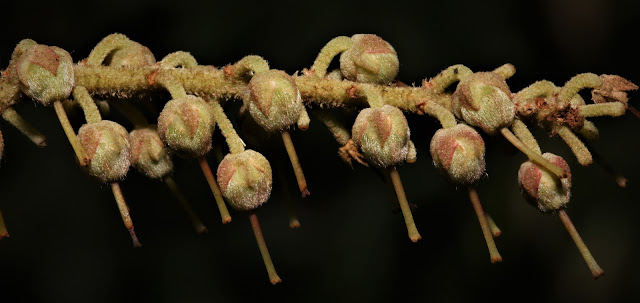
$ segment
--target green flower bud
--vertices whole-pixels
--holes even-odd
[[[74,83],[74,68],[72,59],[68,52],[58,47],[48,46],[36,44],[28,47],[16,62],[16,71],[22,91],[28,96],[36,100],[45,105],[47,105],[54,101],[67,98],[71,93]]]
[[[531,161],[524,162],[521,166],[518,172],[518,179],[523,195],[527,201],[538,208],[541,212],[551,212],[556,211],[564,207],[569,202],[571,183],[571,175],[569,166],[562,157],[550,153],[546,153],[541,156],[554,164],[562,168],[567,174],[568,178],[563,178],[558,182],[557,177]]]
[[[223,195],[234,209],[241,211],[246,211],[255,209],[267,201],[270,195],[272,188],[272,172],[271,167],[267,159],[259,153],[252,150],[246,150],[242,152],[234,154],[227,154],[220,163],[217,172],[217,177],[220,188]]]
[[[352,128],[352,137],[353,141],[362,152],[365,158],[371,163],[377,166],[384,167],[395,165],[406,159],[409,149],[411,143],[409,137],[410,132],[407,121],[402,111],[395,107],[388,105],[382,106],[384,107],[363,109],[358,115]]]
[[[134,41],[130,41],[127,46],[115,50],[105,58],[104,64],[113,67],[140,67],[152,65],[156,63],[154,55],[148,48]]]
[[[251,79],[245,92],[244,103],[253,119],[268,132],[280,131],[297,122],[304,108],[301,97],[293,78],[284,72],[279,70],[270,70],[258,73]]]
[[[432,138],[430,146],[430,150],[433,160],[434,165],[454,183],[460,185],[467,185],[472,184],[479,180],[485,172],[485,147],[483,139],[476,130],[464,124],[459,124],[453,127],[444,129],[439,129]]]
[[[399,61],[395,50],[390,44],[374,34],[357,34],[352,36],[353,46],[340,55],[340,70],[346,79],[362,83],[368,83],[387,84],[395,79],[399,70]]]
[[[191,95],[169,101],[164,107],[158,118],[158,132],[160,139],[179,155],[186,157],[198,157],[207,153],[211,148],[212,136],[215,125],[212,114],[212,110],[208,104],[201,98]]]
[[[164,177],[173,169],[173,165],[170,152],[165,147],[154,126],[149,128],[136,129],[129,133],[129,139],[131,146],[131,163],[139,172],[148,177],[154,179],[158,179]]]
[[[496,73],[490,72],[475,73],[461,80],[458,85],[456,90],[452,96],[452,105],[454,114],[459,118],[471,125],[482,128],[487,134],[492,134],[504,127],[511,125],[515,117],[515,107],[511,100],[511,93],[504,79]]]
[[[130,145],[128,139],[128,133],[124,127],[112,121],[105,120],[95,123],[85,124],[79,129],[78,138],[90,161],[88,168],[89,174],[98,178],[103,182],[111,182],[123,179],[128,171],[130,164]]]

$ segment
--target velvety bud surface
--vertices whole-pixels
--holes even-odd
[[[543,212],[552,212],[558,210],[563,207],[569,202],[571,185],[571,175],[569,166],[562,157],[550,153],[546,153],[541,156],[560,167],[567,172],[568,178],[562,178],[559,183],[556,176],[532,162],[528,161],[522,164],[518,172],[518,180],[523,194],[526,200]]]
[[[260,206],[268,200],[272,189],[272,172],[271,167],[267,159],[258,152],[251,150],[247,150],[234,154],[227,154],[221,162],[217,170],[217,177],[220,188],[223,195],[234,209],[242,211],[252,210]]]
[[[511,125],[515,117],[515,107],[511,100],[511,93],[506,83],[502,77],[495,73],[491,72],[475,73],[461,80],[452,96],[452,105],[454,113],[458,118],[462,119],[470,125],[482,128],[487,134],[493,134],[502,128]]]
[[[211,148],[212,140],[212,136],[215,124],[212,113],[211,107],[201,98],[191,95],[169,101],[164,107],[158,118],[158,134],[161,140],[166,143],[169,147],[179,155],[186,157],[198,157],[207,153]]]
[[[301,113],[304,109],[301,97],[293,78],[284,72],[279,70],[270,70],[258,73],[250,80],[244,100],[244,103],[253,119],[268,132],[283,130],[291,125],[296,123]]]
[[[130,165],[130,145],[128,139],[128,133],[124,127],[112,121],[105,120],[95,123],[85,124],[79,129],[78,138],[86,153],[90,161],[88,168],[89,173],[104,182],[111,182],[119,180],[125,177]]]
[[[74,85],[74,69],[72,59],[68,52],[60,48],[36,44],[29,47],[19,58],[16,63],[16,71],[22,91],[28,96],[46,105],[54,101],[64,99],[70,95]]]
[[[385,84],[389,83],[395,79],[399,70],[399,61],[395,50],[390,44],[376,35],[370,34],[357,34],[352,36],[353,46],[343,53],[340,58],[340,69],[345,78],[352,81],[363,83],[370,83]]]
[[[485,171],[485,147],[483,139],[476,130],[464,124],[459,124],[453,127],[444,129],[439,129],[432,138],[430,146],[430,150],[433,160],[434,165],[453,182],[460,185],[466,185],[474,183],[481,178]]]
[[[377,108],[367,108],[362,110],[358,115],[354,123],[352,130],[352,138],[354,142],[368,161],[373,164],[380,167],[386,167],[397,164],[405,160],[409,149],[410,141],[410,133],[407,121],[402,111],[395,107],[387,105]]]
[[[160,138],[155,128],[148,128],[136,129],[129,133],[129,139],[131,147],[131,165],[144,175],[153,179],[162,178],[172,170],[173,166],[170,153]]]
[[[116,67],[139,67],[152,65],[156,63],[153,53],[146,47],[134,41],[130,41],[127,46],[113,51],[105,60],[105,65]]]

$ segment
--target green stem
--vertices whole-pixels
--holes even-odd
[[[468,186],[469,195],[470,199],[475,211],[483,233],[490,255],[491,264],[492,263],[502,262],[502,258],[498,251],[493,238],[493,234],[482,206],[476,190],[474,186]]]
[[[232,154],[243,152],[245,144],[244,143],[235,130],[231,122],[226,115],[222,107],[217,100],[212,100],[208,103],[211,105],[214,118],[226,140],[228,146]]]
[[[338,36],[329,41],[321,50],[314,62],[313,66],[311,68],[311,72],[315,77],[322,78],[326,75],[329,66],[334,57],[349,49],[353,45],[353,41],[350,37],[344,36]]]
[[[270,282],[274,285],[282,281],[278,275],[276,271],[268,250],[262,231],[260,225],[256,212],[252,211],[249,213],[249,217],[254,234],[257,243],[263,259],[266,268],[269,276]]]
[[[112,191],[120,212],[123,221],[126,227],[129,231],[134,247],[140,247],[142,246],[138,240],[134,230],[134,226],[130,214],[129,209],[127,205],[119,185],[116,181],[111,184]]]
[[[221,217],[223,225],[224,224],[231,222],[232,219],[227,208],[223,198],[222,194],[218,185],[214,177],[210,167],[205,157],[201,156],[198,160],[202,171],[211,189],[217,204]]]
[[[92,98],[89,94],[86,88],[80,86],[76,86],[73,90],[72,94],[74,98],[78,103],[81,107],[84,113],[87,123],[96,123],[102,120],[99,110]]]
[[[586,262],[592,273],[593,277],[597,279],[600,276],[604,274],[604,272],[597,263],[579,234],[569,217],[566,213],[564,209],[558,210],[558,215],[565,226],[571,237],[574,241],[576,245],[583,257]]]
[[[46,137],[40,132],[32,125],[21,117],[12,107],[7,107],[2,113],[3,119],[10,123],[10,124],[16,128],[31,141],[39,147],[44,147],[47,145],[46,141]]]
[[[398,172],[395,166],[391,166],[388,170],[393,185],[403,214],[409,237],[412,242],[416,242],[422,238],[418,231],[414,221],[408,201],[406,197],[404,189]]]
[[[287,130],[283,130],[281,133],[285,148],[289,156],[297,181],[299,188],[303,198],[310,194],[307,187],[306,179],[301,166],[294,146],[290,135]]]
[[[87,166],[89,162],[87,155],[83,147],[80,143],[74,130],[69,121],[61,101],[54,101],[54,108],[59,121],[66,135],[68,140],[72,146],[80,165],[83,167]]]

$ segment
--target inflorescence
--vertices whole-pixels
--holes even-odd
[[[598,139],[598,128],[587,118],[624,115],[627,109],[635,111],[627,102],[627,92],[639,87],[621,77],[613,75],[578,74],[560,87],[546,80],[536,82],[514,94],[505,81],[515,74],[514,65],[506,64],[488,72],[474,72],[462,65],[451,66],[418,87],[408,86],[397,80],[399,61],[395,49],[380,37],[370,34],[335,37],[324,46],[311,67],[293,75],[271,68],[263,58],[251,55],[222,68],[199,64],[188,52],[177,51],[157,62],[150,49],[119,34],[112,34],[100,41],[86,58],[74,64],[70,54],[61,48],[39,44],[29,39],[20,41],[0,79],[0,114],[38,146],[46,146],[45,137],[11,107],[19,101],[32,99],[46,106],[53,106],[80,165],[100,182],[109,184],[135,248],[140,246],[125,198],[119,186],[131,166],[148,178],[161,180],[169,187],[190,217],[197,233],[208,232],[171,176],[173,155],[197,160],[216,200],[222,223],[232,222],[227,204],[234,210],[247,212],[271,282],[275,284],[281,281],[271,260],[255,210],[268,200],[272,189],[272,170],[269,160],[257,151],[248,149],[222,107],[227,101],[242,100],[240,115],[269,133],[280,133],[303,197],[310,194],[290,133],[296,129],[307,130],[313,117],[328,128],[338,143],[340,157],[350,165],[357,163],[382,169],[395,190],[411,242],[422,239],[412,215],[396,166],[416,161],[417,155],[405,113],[433,116],[442,126],[431,139],[430,152],[434,165],[450,182],[466,188],[477,216],[493,263],[503,260],[493,240],[502,232],[483,208],[474,185],[485,175],[485,143],[479,132],[502,136],[529,158],[519,169],[517,177],[525,200],[542,212],[557,214],[569,232],[596,279],[603,273],[573,225],[565,210],[570,197],[571,171],[563,157],[543,152],[525,123],[538,126],[567,143],[581,165],[590,165],[594,158],[583,141]],[[212,150],[212,138],[216,125],[226,140],[229,152],[220,162],[214,175],[205,156]],[[150,123],[142,105],[163,90],[171,96],[156,119]],[[351,130],[326,111],[328,107],[351,108],[359,111]],[[65,113],[76,105],[82,109],[86,122],[76,132]],[[133,129],[128,130],[116,122],[103,119],[113,107],[131,122]],[[578,92],[590,88],[593,102],[588,105]],[[294,228],[301,226],[290,206],[289,227]],[[0,212],[0,238],[7,237],[8,233]],[[340,68],[327,70],[338,55]],[[625,186],[625,178],[615,174],[619,186]],[[0,131],[0,159],[5,146]]]

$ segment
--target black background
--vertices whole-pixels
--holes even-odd
[[[413,216],[424,239],[415,245],[409,241],[401,215],[391,213],[388,188],[373,170],[359,166],[352,170],[338,159],[336,143],[323,126],[313,121],[308,132],[292,133],[312,194],[304,200],[297,197],[295,180],[287,165],[284,175],[274,175],[274,191],[269,203],[258,211],[270,251],[283,284],[270,286],[246,214],[232,212],[233,223],[222,226],[210,191],[195,160],[176,159],[175,177],[210,230],[206,236],[195,235],[184,213],[161,182],[147,180],[132,171],[122,184],[143,248],[133,249],[108,186],[95,182],[81,171],[52,110],[27,100],[15,108],[48,137],[48,147],[39,150],[5,122],[0,122],[7,146],[0,167],[0,207],[12,237],[0,241],[0,302],[27,301],[50,302],[189,302],[279,300],[284,301],[452,301],[490,300],[507,301],[619,301],[640,296],[638,252],[640,233],[638,134],[640,121],[632,116],[594,119],[601,131],[601,139],[592,146],[609,164],[630,179],[626,189],[619,188],[598,164],[581,168],[564,143],[534,127],[543,149],[564,156],[572,167],[574,186],[568,212],[606,274],[595,282],[559,219],[539,213],[521,199],[516,179],[517,168],[526,158],[505,144],[502,138],[486,136],[488,176],[479,183],[479,195],[503,231],[496,243],[505,261],[491,265],[477,220],[465,192],[444,181],[433,168],[428,151],[428,141],[439,125],[433,118],[407,115],[418,152],[418,163],[399,167],[409,201],[419,206]],[[521,1],[483,1],[334,3],[327,1],[291,4],[234,2],[200,4],[120,1],[84,3],[3,3],[0,42],[0,65],[6,67],[14,46],[24,37],[68,50],[76,61],[85,58],[100,38],[117,31],[149,47],[158,59],[175,50],[189,51],[203,64],[222,66],[250,54],[260,54],[274,67],[292,73],[310,66],[321,47],[334,36],[375,32],[393,45],[400,57],[400,81],[417,84],[448,66],[461,62],[475,71],[490,70],[509,61],[519,70],[508,82],[514,92],[545,78],[560,85],[579,72],[618,74],[640,84],[637,41],[640,6],[636,1],[575,0],[547,1],[532,3]],[[303,228],[289,231],[282,182],[289,185]],[[277,135],[266,146],[255,147],[276,164],[288,160]],[[631,94],[631,105],[640,98],[637,92]],[[214,143],[223,144],[218,133]]]

